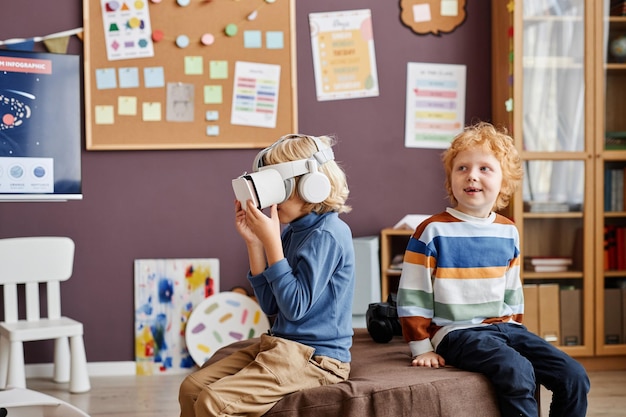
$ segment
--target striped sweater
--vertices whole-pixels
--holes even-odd
[[[397,300],[398,310],[404,338],[409,344],[413,356],[436,350],[437,345],[448,332],[458,329],[509,321],[521,323],[523,312],[523,295],[519,267],[520,263],[519,234],[513,222],[501,215],[493,213],[487,218],[476,218],[449,208],[444,212],[433,216],[421,223],[410,239],[405,253]]]

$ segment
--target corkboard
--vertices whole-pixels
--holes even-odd
[[[282,135],[297,131],[294,8],[293,0],[250,0],[244,1],[222,0],[145,0],[129,3],[119,0],[109,1],[111,7],[146,7],[150,17],[146,21],[134,19],[131,13],[124,15],[121,8],[115,9],[117,21],[113,24],[108,13],[103,19],[103,11],[108,5],[103,1],[83,0],[86,148],[91,150],[239,148],[261,148],[269,145]],[[270,121],[252,125],[232,123],[233,91],[240,92],[234,85],[236,64],[249,68],[279,68],[279,79],[275,73],[278,99],[272,105]],[[114,25],[121,31],[135,31],[136,40],[147,39],[153,50],[153,57],[128,57],[128,52],[122,60],[112,54],[110,32]],[[187,37],[189,45],[182,47],[176,44],[181,34]],[[213,35],[213,43],[201,43],[205,34]],[[236,26],[236,34],[226,34],[229,23]],[[153,78],[146,72],[155,70],[163,76]],[[186,96],[178,103],[173,95],[177,92]],[[182,114],[175,115],[176,105],[183,109]],[[260,90],[254,90],[254,99],[258,100]],[[113,83],[105,81],[112,74]],[[257,86],[264,80],[257,79]]]

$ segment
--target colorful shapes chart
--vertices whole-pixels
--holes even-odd
[[[152,57],[154,53],[150,17],[147,3],[145,1],[101,0],[104,34],[108,60],[114,60]]]
[[[186,326],[185,337],[187,348],[195,363],[200,366],[205,362],[220,348],[235,342],[260,336],[268,330],[270,326],[269,321],[256,302],[248,296],[235,292],[221,292],[205,299],[195,307],[189,318]]]

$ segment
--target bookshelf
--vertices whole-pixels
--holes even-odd
[[[381,232],[380,250],[381,264],[381,297],[382,301],[386,301],[389,293],[396,293],[401,273],[401,269],[391,267],[393,258],[399,255],[403,255],[406,249],[409,240],[414,231],[407,229],[384,228]]]
[[[607,7],[608,1],[594,4],[597,24],[595,30],[595,48],[598,52],[595,64],[595,117],[596,121],[594,135],[597,139],[595,143],[596,164],[595,171],[595,187],[597,191],[595,244],[596,248],[595,285],[596,323],[595,353],[600,356],[609,357],[626,354],[626,208],[624,204],[624,173],[626,173],[626,119],[624,115],[626,111],[626,20],[624,2],[611,1],[610,4],[620,3],[614,13]]]
[[[552,296],[559,305],[560,329],[572,323],[571,318],[576,317],[580,331],[579,339],[560,337],[553,343],[591,369],[607,369],[626,368],[626,343],[606,344],[604,290],[626,279],[626,270],[605,270],[605,225],[626,226],[626,209],[623,204],[623,177],[626,161],[626,62],[614,62],[608,54],[607,36],[626,35],[626,17],[608,17],[609,1],[577,0],[558,2],[539,0],[519,0],[514,2],[492,2],[492,70],[494,81],[492,93],[494,123],[507,128],[514,138],[526,169],[523,184],[514,197],[507,215],[515,221],[520,231],[523,281],[525,285],[558,289],[559,294]],[[562,271],[540,272],[531,267],[530,259],[543,257],[572,258],[572,264]],[[532,304],[534,287],[529,287],[528,302]],[[615,180],[612,188],[606,189],[608,177]],[[605,198],[613,203],[605,208]]]

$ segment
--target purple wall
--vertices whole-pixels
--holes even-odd
[[[333,134],[340,140],[334,152],[348,174],[353,212],[344,216],[356,236],[377,235],[382,228],[391,226],[407,213],[431,213],[443,209],[446,204],[439,150],[404,148],[405,90],[407,61],[467,65],[466,124],[476,119],[489,120],[491,114],[490,1],[469,0],[466,21],[452,33],[439,36],[415,34],[400,22],[399,2],[372,0],[300,0],[296,9],[299,132],[316,135]],[[67,235],[77,243],[74,277],[62,286],[63,313],[84,322],[87,361],[134,361],[134,315],[133,260],[140,258],[178,258],[215,257],[220,259],[221,290],[227,290],[236,285],[246,286],[247,259],[244,246],[233,227],[233,199],[230,180],[248,168],[257,150],[162,150],[158,151],[82,151],[84,200],[64,203],[0,203],[0,237],[43,235]],[[380,97],[324,102],[316,102],[308,21],[309,12],[371,8],[380,88]],[[82,26],[82,4],[80,0],[32,0],[6,2],[0,15],[0,40],[41,36]],[[27,362],[52,362],[51,343],[27,344]],[[73,36],[68,53],[82,54],[82,43]],[[43,44],[37,44],[36,50],[45,50]]]

